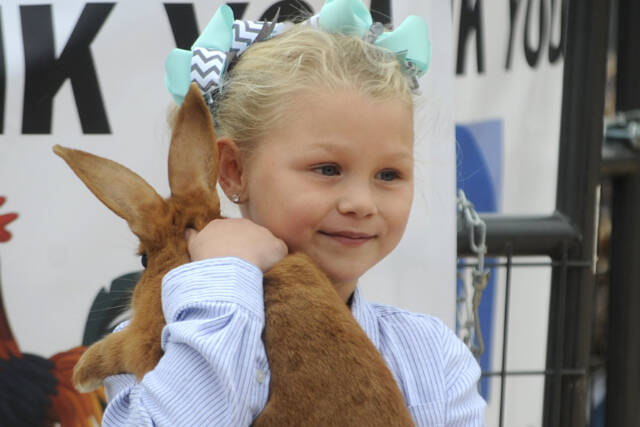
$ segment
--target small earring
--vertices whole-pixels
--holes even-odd
[[[232,202],[237,203],[239,202],[240,198],[238,194],[237,193],[233,193],[235,194],[232,194],[231,198]]]

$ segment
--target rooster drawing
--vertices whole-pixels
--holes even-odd
[[[105,403],[104,390],[100,389],[93,393],[81,394],[75,391],[71,382],[71,376],[74,365],[86,347],[77,347],[55,355],[48,359],[40,356],[21,352],[11,330],[5,311],[2,296],[2,286],[0,277],[0,426],[42,426],[59,424],[63,427],[88,426],[100,424]],[[14,213],[0,215],[0,243],[11,240],[11,233],[4,228],[19,216]],[[5,203],[5,198],[0,196],[0,207]]]

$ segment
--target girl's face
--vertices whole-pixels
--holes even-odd
[[[398,100],[383,102],[374,101],[354,91],[300,94],[292,105],[287,123],[258,144],[243,172],[244,191],[241,209],[244,216],[267,228],[288,245],[290,253],[301,251],[314,259],[330,278],[341,296],[346,299],[352,292],[359,277],[388,254],[399,242],[406,226],[413,197],[413,125],[411,108]]]

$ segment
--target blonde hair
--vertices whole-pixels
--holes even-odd
[[[268,40],[254,44],[243,53],[233,67],[225,73],[221,88],[214,100],[214,113],[217,135],[232,138],[243,152],[250,154],[256,143],[270,130],[283,123],[288,111],[289,104],[297,93],[310,90],[336,91],[354,90],[377,101],[398,100],[404,102],[413,112],[413,103],[410,85],[400,63],[393,52],[375,46],[356,37],[331,33],[306,25],[297,25]]]

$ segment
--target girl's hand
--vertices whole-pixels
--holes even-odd
[[[272,267],[288,253],[288,249],[284,241],[274,236],[269,230],[246,219],[217,219],[210,222],[199,232],[193,229],[187,229],[185,234],[188,250],[192,261],[196,261],[211,258],[230,256],[238,257],[253,264],[264,272],[268,271]]]

